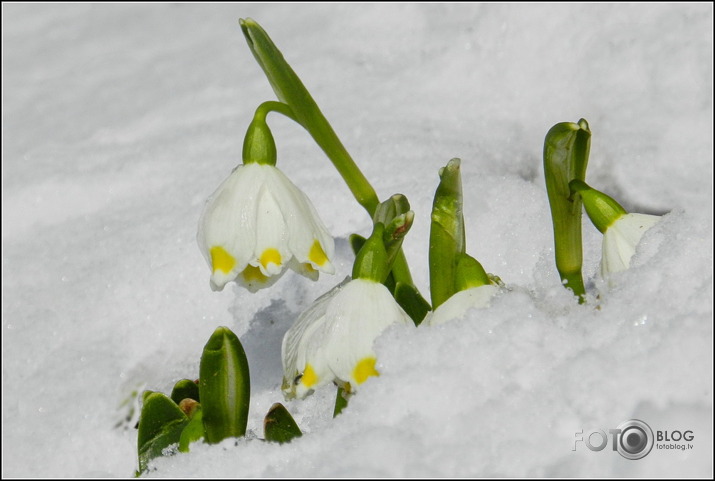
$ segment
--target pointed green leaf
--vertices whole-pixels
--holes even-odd
[[[217,443],[226,438],[244,436],[246,430],[250,397],[250,383],[248,362],[241,344],[236,335],[227,327],[219,327],[214,332],[204,348],[200,365],[200,381],[199,388],[207,443]]]
[[[432,308],[435,309],[455,293],[455,287],[454,282],[457,254],[465,252],[465,233],[463,217],[463,211],[462,188],[460,170],[460,160],[455,158],[449,161],[446,167],[440,169],[440,182],[435,194],[431,219],[429,252],[430,286]]]
[[[466,254],[458,254],[456,258],[455,283],[456,293],[474,287],[478,287],[491,284],[490,278],[481,264],[474,258]]]
[[[366,238],[357,234],[351,234],[349,237],[349,242],[354,254],[357,255],[357,254],[366,242]]]
[[[350,393],[346,392],[342,387],[338,387],[336,397],[336,401],[335,401],[333,417],[338,416],[348,404],[348,400],[350,396]]]
[[[173,401],[162,393],[147,391],[143,397],[144,401],[138,428],[138,445],[139,473],[143,472],[147,467],[150,460],[162,455],[164,450],[173,444],[178,443],[183,429],[189,422],[188,418]]]
[[[293,418],[284,406],[280,403],[276,403],[271,407],[264,420],[264,436],[266,441],[271,441],[281,443],[290,442],[293,438],[302,436],[302,432]]]
[[[419,326],[431,309],[430,305],[420,294],[414,286],[398,282],[395,289],[394,295],[395,299],[403,309],[412,319],[416,326]]]

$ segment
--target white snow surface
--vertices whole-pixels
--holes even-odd
[[[136,410],[132,415],[132,391],[157,390],[168,393],[176,380],[197,377],[201,350],[216,326],[229,326],[240,338],[250,359],[252,390],[248,437],[155,460],[147,477],[439,477],[468,476],[639,477],[712,476],[713,166],[713,6],[703,4],[3,4],[2,395],[2,477],[129,477],[136,470]],[[196,244],[196,228],[204,201],[240,161],[243,136],[258,103],[276,98],[244,40],[237,19],[257,19],[278,45],[382,199],[398,192],[408,196],[417,219],[403,246],[418,288],[428,297],[427,253],[430,209],[440,167],[455,156],[462,159],[468,251],[508,286],[488,307],[438,327],[388,330],[375,342],[381,376],[367,381],[341,416],[331,419],[335,390],[328,386],[305,400],[284,403],[306,434],[285,446],[263,442],[262,418],[274,402],[282,402],[280,348],[283,334],[309,304],[350,273],[353,256],[346,240],[351,233],[369,234],[370,220],[306,131],[279,115],[268,117],[278,145],[279,166],[312,200],[336,240],[336,273],[314,283],[290,272],[270,289],[253,294],[232,285],[219,294],[209,289],[209,270]],[[559,285],[542,166],[543,139],[551,125],[584,117],[593,131],[587,182],[617,198],[628,211],[666,215],[646,234],[629,269],[606,283],[598,277],[601,235],[584,216],[584,270],[590,302],[581,306]],[[645,421],[655,431],[693,431],[692,450],[653,449],[647,457],[631,462],[610,449],[592,451],[576,441],[578,431],[611,430],[630,418]]]

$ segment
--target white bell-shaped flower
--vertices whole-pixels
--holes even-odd
[[[637,247],[646,231],[655,225],[661,218],[660,216],[632,213],[620,215],[603,233],[601,272],[604,277],[612,273],[623,271],[629,268],[631,259],[635,253]]]
[[[469,309],[480,309],[489,307],[491,300],[498,291],[498,287],[488,284],[463,290],[456,293],[430,313],[426,321],[430,326],[434,326],[442,324],[453,319],[462,319]]]
[[[197,239],[202,252],[212,270],[211,287],[215,290],[222,290],[226,283],[234,281],[254,292],[275,282],[289,267],[314,280],[318,278],[318,271],[334,274],[334,268],[330,261],[334,253],[334,240],[325,227],[307,196],[299,189],[274,165],[252,162],[238,166],[208,199],[200,220]]]
[[[373,347],[374,340],[389,326],[395,324],[414,325],[411,319],[396,302],[384,284],[368,279],[358,278],[348,279],[315,301],[286,333],[282,345],[282,355],[284,374],[283,389],[286,396],[302,398],[319,386],[334,382],[352,392],[369,377],[380,375],[376,369],[376,357]]]

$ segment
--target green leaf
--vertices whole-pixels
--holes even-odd
[[[189,452],[189,447],[192,442],[195,442],[205,437],[205,433],[203,421],[203,414],[201,406],[198,406],[194,412],[189,422],[182,430],[179,441],[179,452]]]
[[[339,386],[337,390],[333,416],[334,417],[338,416],[348,404],[348,400],[350,396],[350,393],[346,392],[343,388]]]
[[[189,398],[200,402],[199,387],[196,382],[188,379],[184,379],[177,382],[174,386],[171,393],[171,398],[177,405],[184,399]]]
[[[556,265],[562,280],[582,301],[585,294],[582,275],[582,248],[581,229],[582,203],[580,195],[571,193],[569,183],[574,179],[584,181],[589,155],[591,133],[587,122],[582,118],[578,123],[563,122],[552,127],[546,135],[544,146],[544,169],[547,192],[551,210],[554,234]]]
[[[143,397],[143,403],[138,430],[138,449],[139,473],[145,471],[150,460],[163,455],[163,451],[170,446],[179,442],[182,430],[189,422],[188,418],[173,401],[162,393],[147,391]]]
[[[264,420],[264,436],[266,441],[271,441],[281,443],[285,443],[290,441],[294,438],[302,436],[302,432],[286,408],[280,403],[275,403],[270,409]]]
[[[474,258],[466,254],[458,254],[456,258],[455,281],[456,293],[470,288],[491,284],[491,280],[481,264]]]
[[[248,362],[241,344],[236,335],[227,327],[219,327],[214,332],[204,348],[200,365],[200,381],[199,388],[207,443],[217,443],[228,437],[237,437],[245,435],[250,398],[250,383]]]
[[[349,237],[349,242],[354,254],[357,255],[357,254],[366,242],[366,238],[357,234],[351,234]]]
[[[431,309],[430,304],[423,298],[415,287],[409,284],[398,282],[395,288],[394,296],[397,302],[412,319],[416,326],[419,326]]]
[[[434,199],[431,217],[429,255],[431,306],[435,309],[455,293],[455,282],[456,256],[465,251],[465,231],[463,217],[463,209],[462,188],[460,170],[460,160],[455,158],[449,161],[446,167],[440,169],[440,183],[437,188]]]

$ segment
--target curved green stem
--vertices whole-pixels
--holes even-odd
[[[345,181],[357,201],[372,215],[379,203],[377,194],[355,163],[305,87],[267,34],[258,23],[250,19],[240,19],[240,24],[251,51],[268,78],[279,100],[290,107],[294,114],[293,119],[305,128],[329,158]]]
[[[286,115],[304,127],[329,158],[344,180],[356,200],[372,217],[380,202],[374,189],[351,157],[310,94],[268,35],[258,23],[248,17],[239,21],[246,40],[255,58],[267,77],[280,102],[265,102],[262,106],[266,112],[276,111]],[[404,254],[400,250],[393,268],[395,280],[412,285],[412,279]]]
[[[299,122],[290,106],[282,102],[274,101],[265,101],[257,108],[253,118],[264,122],[269,112],[276,112],[280,113],[294,121]]]

